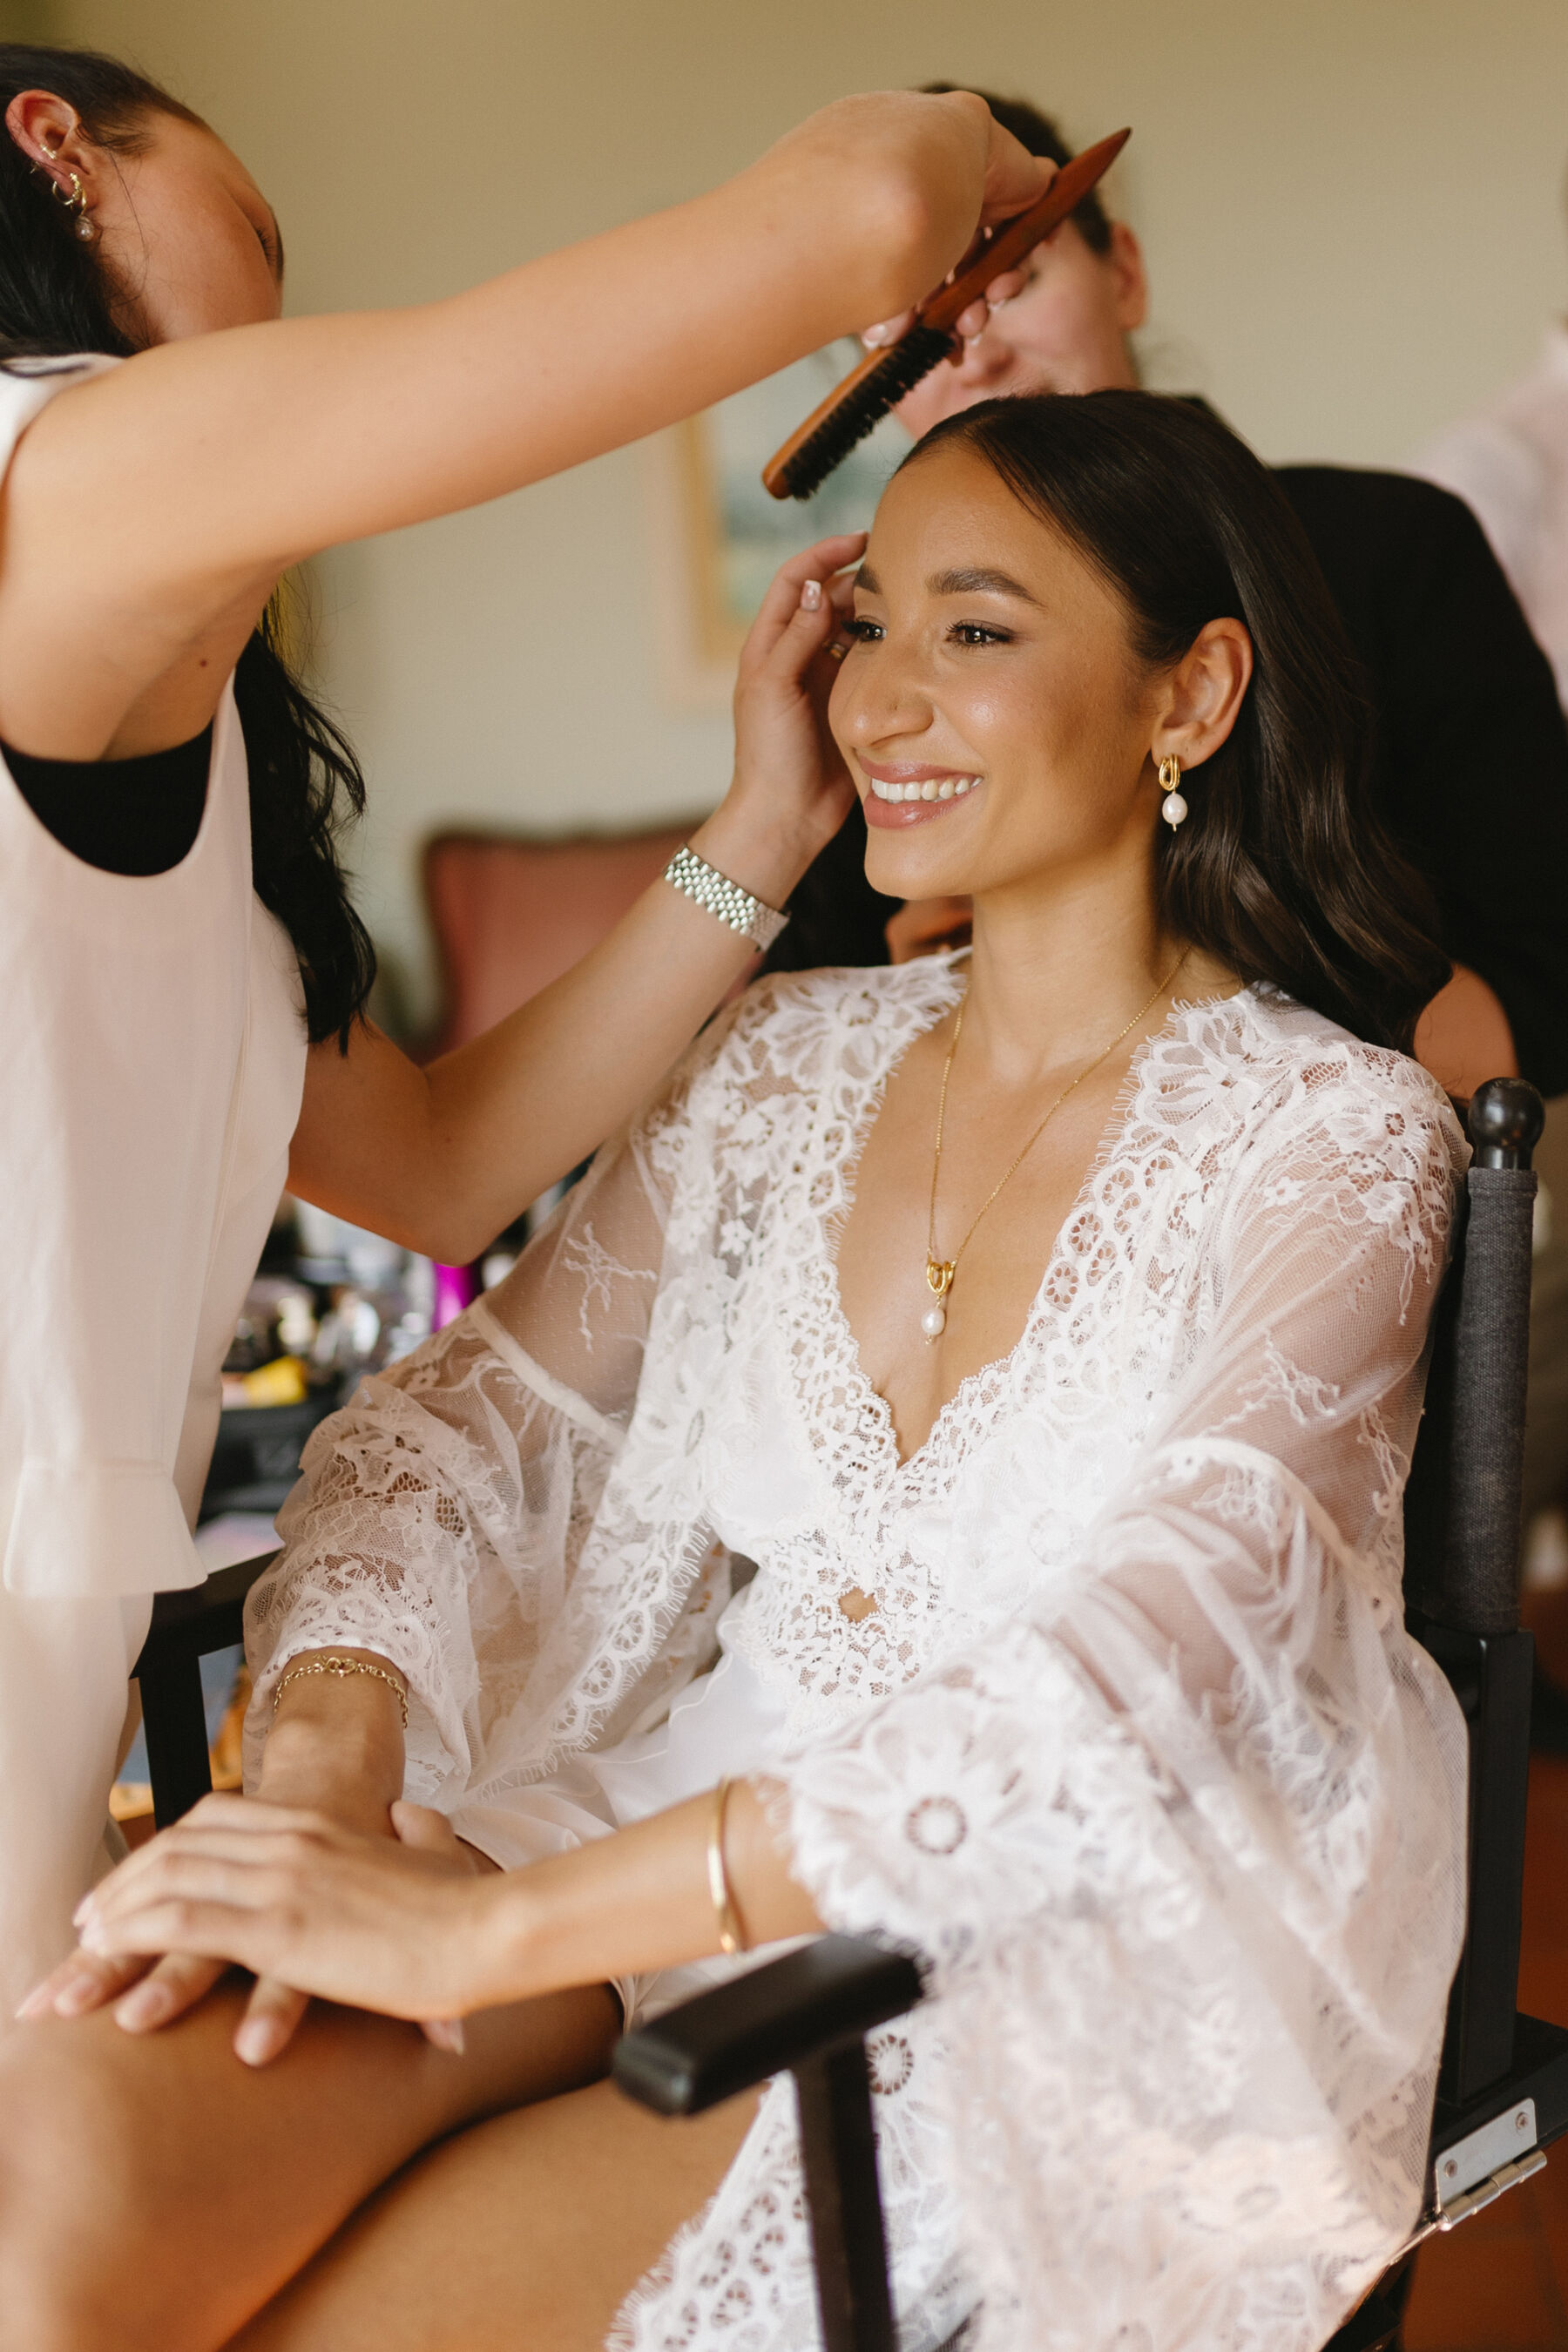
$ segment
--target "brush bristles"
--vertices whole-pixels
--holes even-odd
[[[952,352],[952,333],[918,326],[911,328],[799,449],[783,470],[788,495],[796,499],[807,499],[904,395]]]

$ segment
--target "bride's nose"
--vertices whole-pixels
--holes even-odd
[[[910,755],[911,740],[928,732],[934,716],[932,700],[925,685],[918,655],[901,656],[892,645],[879,646],[874,663],[867,663],[859,677],[846,676],[833,711],[835,731],[844,747],[879,759]]]

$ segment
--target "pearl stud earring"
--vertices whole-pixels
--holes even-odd
[[[1162,804],[1161,815],[1173,832],[1184,820],[1189,813],[1187,802],[1179,790],[1181,765],[1179,758],[1173,754],[1161,761],[1159,768],[1159,783],[1165,795]]]

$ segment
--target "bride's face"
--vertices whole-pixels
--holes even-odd
[[[979,894],[1121,858],[1143,878],[1161,799],[1150,754],[1169,683],[1134,656],[1121,599],[1065,538],[1026,509],[982,459],[960,448],[916,461],[885,492],[857,584],[851,645],[832,693],[830,724],[864,803],[868,825],[867,876],[877,889],[905,899]]]

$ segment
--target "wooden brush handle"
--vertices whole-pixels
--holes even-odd
[[[916,313],[916,323],[934,331],[950,330],[969,305],[983,296],[987,286],[1016,266],[1068,216],[1098,183],[1131,137],[1131,128],[1124,128],[1080,152],[1059,169],[1047,188],[1035,204],[1000,226],[962,274],[926,299]]]

